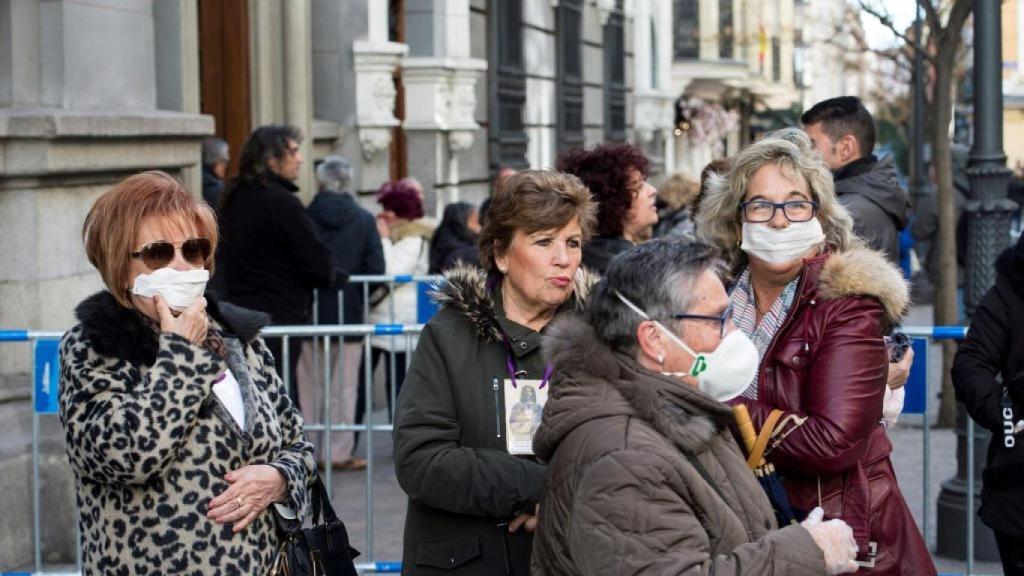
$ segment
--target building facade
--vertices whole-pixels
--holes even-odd
[[[293,124],[305,134],[300,148],[306,160],[299,182],[304,201],[315,194],[313,161],[333,153],[352,159],[356,170],[355,193],[373,210],[373,193],[385,180],[414,175],[425,185],[428,213],[439,214],[445,203],[458,199],[480,201],[489,194],[493,175],[500,166],[543,168],[553,166],[559,150],[609,141],[639,143],[654,160],[652,179],[674,168],[672,104],[677,96],[671,84],[672,0],[94,0],[13,0],[0,3],[0,262],[0,328],[63,330],[73,325],[73,306],[103,285],[85,257],[80,235],[83,218],[97,197],[127,175],[146,169],[168,170],[199,194],[201,140],[216,133],[230,142],[233,173],[243,140],[257,126],[273,123]],[[0,572],[28,564],[32,558],[30,446],[30,345],[22,343],[0,343],[0,421],[14,423],[0,441]],[[60,431],[53,417],[42,419],[43,561],[69,561],[73,556],[73,498]]]
[[[794,27],[796,0],[674,0],[675,27],[670,91],[680,97],[677,106],[674,149],[676,169],[697,177],[702,168],[713,159],[733,154],[749,141],[756,127],[752,125],[757,115],[790,109],[799,99],[794,70],[797,31]]]

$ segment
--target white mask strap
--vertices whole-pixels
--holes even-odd
[[[687,375],[696,377],[707,369],[706,355],[695,352],[680,338],[660,322],[652,318],[645,312],[620,293],[617,289],[613,291],[624,304],[643,318],[652,322],[665,333],[665,335],[691,355],[694,359],[689,372],[681,372],[665,373],[663,374],[674,376],[683,376]]]

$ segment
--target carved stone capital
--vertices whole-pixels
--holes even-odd
[[[370,161],[379,153],[389,147],[391,140],[391,129],[386,127],[365,127],[359,126],[359,139],[362,149],[363,155],[365,160]]]
[[[606,25],[615,9],[615,0],[593,0],[594,5],[597,9],[599,22],[602,26]]]
[[[449,149],[452,154],[457,154],[469,149],[472,145],[474,140],[473,132],[466,130],[456,130],[458,131],[453,131],[448,134],[448,141]]]

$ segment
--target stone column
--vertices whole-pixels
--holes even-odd
[[[312,91],[312,53],[311,14],[309,0],[285,0],[283,4],[283,19],[282,42],[283,46],[284,110],[285,123],[298,128],[304,137],[300,147],[304,159],[298,183],[301,196],[308,202],[318,190],[313,171],[313,149],[312,110],[313,106]],[[255,42],[262,41],[256,37]]]
[[[406,119],[403,127],[408,137],[410,174],[418,178],[424,186],[427,213],[440,217],[444,204],[458,198],[459,170],[457,155],[477,150],[471,146],[480,128],[474,117],[476,105],[476,83],[481,72],[486,69],[486,61],[470,58],[469,6],[467,0],[422,0],[406,6],[410,49],[410,56],[403,61]]]
[[[63,331],[74,325],[73,307],[103,284],[85,257],[81,236],[82,221],[95,199],[123,178],[138,171],[157,168],[186,178],[200,166],[200,140],[214,131],[212,118],[195,113],[198,67],[190,64],[189,34],[194,34],[194,2],[156,6],[151,0],[115,3],[13,1],[0,3],[0,247],[0,327]],[[30,348],[28,344],[0,344],[0,420],[6,427],[0,439],[0,561],[5,569],[27,568],[32,560]],[[43,562],[74,563],[74,501],[62,434],[54,416],[41,418],[41,453]],[[178,40],[177,53],[165,53],[165,32]]]
[[[665,2],[659,1],[655,3],[634,3],[633,21],[634,31],[634,43],[632,51],[634,55],[635,85],[633,114],[636,137],[640,144],[650,150],[662,161],[661,173],[670,173],[674,165],[673,129],[675,97],[669,89],[670,79],[670,67],[667,56],[671,48],[671,7]],[[652,39],[652,23],[655,35]]]

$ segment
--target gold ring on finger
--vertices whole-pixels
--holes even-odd
[[[237,506],[239,509],[243,506],[244,502],[242,498],[240,496],[235,499]]]

